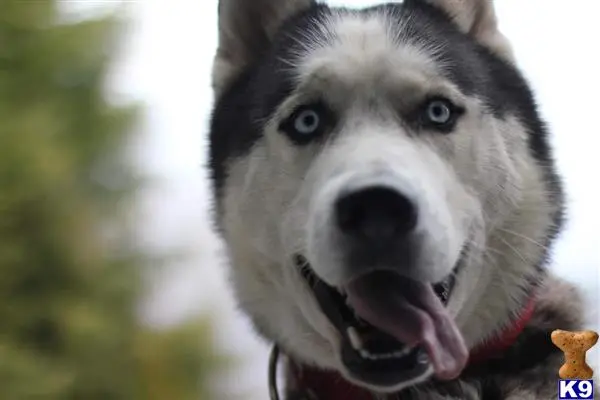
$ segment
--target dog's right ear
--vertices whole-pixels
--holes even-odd
[[[218,9],[218,18],[219,40],[217,53],[213,65],[213,88],[217,96],[225,86],[240,73],[242,69],[254,61],[270,44],[273,36],[280,27],[284,20],[301,11],[307,9],[314,4],[316,0],[219,0]]]

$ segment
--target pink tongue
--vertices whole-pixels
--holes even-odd
[[[424,345],[434,368],[437,378],[447,380],[455,379],[465,367],[468,359],[468,351],[458,328],[437,296],[430,284],[414,281],[392,273],[378,272],[360,278],[350,283],[346,288],[349,302],[359,316],[377,328],[409,346]]]

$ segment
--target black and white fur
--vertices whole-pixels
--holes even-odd
[[[309,0],[219,0],[219,45],[213,72],[215,103],[210,134],[210,157],[217,225],[226,243],[236,298],[259,332],[300,362],[340,371],[345,377],[378,393],[399,392],[397,399],[554,399],[561,352],[550,344],[549,333],[554,329],[580,328],[580,306],[576,290],[546,273],[545,268],[551,244],[563,224],[563,196],[544,125],[527,82],[520,73],[509,43],[498,29],[492,0],[408,0],[360,10],[332,8]],[[340,362],[338,334],[320,310],[292,258],[299,253],[306,255],[319,278],[336,288],[359,268],[348,261],[349,250],[332,221],[332,206],[338,194],[384,183],[402,193],[418,206],[418,255],[407,262],[407,274],[416,279],[434,283],[452,273],[458,263],[456,286],[447,305],[469,348],[496,334],[524,305],[531,295],[537,296],[536,313],[517,344],[505,357],[476,370],[465,370],[459,379],[443,383],[432,380],[430,371],[417,379],[391,387],[378,387],[351,379]],[[421,124],[413,112],[427,96],[443,96],[464,110],[450,131],[440,131]],[[303,105],[316,102],[328,108],[327,129],[315,137],[296,137],[285,132],[285,122]]]

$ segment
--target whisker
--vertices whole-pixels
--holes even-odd
[[[506,240],[504,238],[500,238],[498,239],[502,242],[516,255],[526,264],[530,263],[529,262],[526,257],[525,258],[521,252],[520,252],[512,245]]]
[[[525,240],[540,247],[540,248],[545,250],[548,249],[548,246],[542,244],[527,236],[511,230],[504,228],[498,228],[499,230],[503,232]]]

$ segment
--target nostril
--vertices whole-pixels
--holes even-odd
[[[416,208],[406,196],[394,189],[380,186],[363,189],[346,195],[337,200],[335,207],[338,228],[344,233],[361,239],[382,240],[388,240],[403,236],[413,230],[417,222],[417,213]]]

